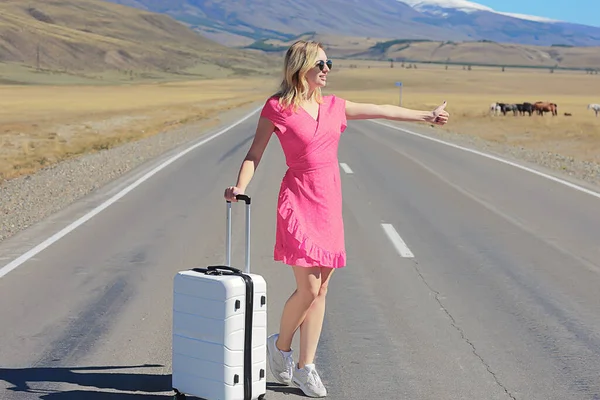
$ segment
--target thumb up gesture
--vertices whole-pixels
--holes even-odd
[[[442,104],[432,111],[431,116],[427,122],[429,122],[433,123],[437,125],[444,125],[448,122],[449,114],[445,109],[447,103],[445,100]]]

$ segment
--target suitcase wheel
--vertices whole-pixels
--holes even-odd
[[[186,398],[186,396],[175,389],[175,394],[173,398],[173,400],[185,400]]]
[[[266,394],[262,394],[260,395],[259,395],[258,399],[261,400],[263,400],[264,399]]]

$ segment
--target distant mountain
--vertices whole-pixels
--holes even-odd
[[[558,44],[577,46],[600,46],[600,28],[560,21],[542,17],[515,13],[500,12],[486,6],[466,0],[398,0],[410,6],[424,15],[416,20],[426,24],[433,24],[466,34],[478,40],[488,40],[505,43],[547,46]]]
[[[205,36],[228,45],[246,45],[261,39],[288,39],[307,32],[315,32],[322,34],[391,39],[421,39],[455,41],[467,41],[488,40],[498,42],[547,46],[556,44],[578,46],[600,46],[600,28],[550,20],[539,17],[498,12],[476,3],[463,0],[300,0],[293,1],[263,0],[106,0],[143,9],[167,14],[185,23]]]
[[[396,0],[306,0],[290,1],[268,0],[109,0],[113,2],[142,8],[148,10],[166,13],[200,31],[207,37],[224,37],[228,35],[250,43],[255,40],[276,38],[287,39],[306,32],[330,33],[368,37],[389,37],[424,38],[433,39],[443,37],[450,37],[455,40],[470,39],[467,35],[455,32],[450,29],[427,25],[412,21],[424,15],[405,4]]]

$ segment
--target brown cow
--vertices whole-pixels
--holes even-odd
[[[553,116],[559,115],[557,110],[558,108],[557,104],[548,102],[535,102],[533,106],[534,110],[539,114],[537,115],[544,115],[544,112],[551,112]]]

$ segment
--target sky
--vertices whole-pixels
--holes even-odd
[[[545,17],[558,20],[600,27],[600,0],[573,0],[569,1],[555,0],[471,0],[477,3],[490,7],[497,11],[525,14]]]

